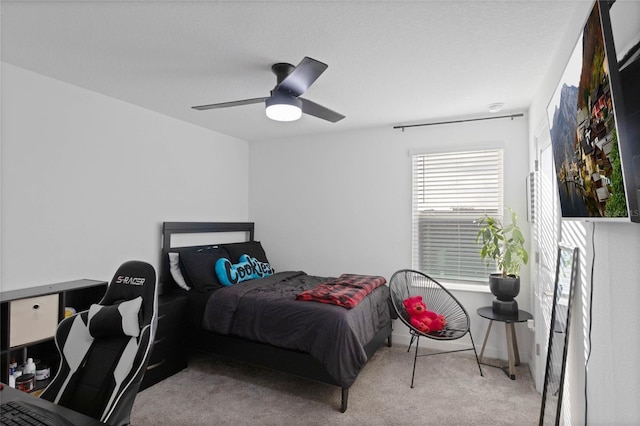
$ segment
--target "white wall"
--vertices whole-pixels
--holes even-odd
[[[569,403],[563,406],[568,411],[562,416],[575,424],[585,424],[584,376],[585,360],[588,356],[589,312],[589,290],[593,280],[591,351],[586,380],[588,388],[588,405],[587,424],[592,425],[624,425],[637,424],[640,419],[640,406],[638,402],[638,390],[640,386],[640,371],[637,366],[640,355],[640,334],[634,330],[640,322],[640,291],[638,283],[640,268],[638,258],[640,251],[640,225],[629,223],[597,223],[593,232],[593,223],[584,222],[577,225],[563,223],[563,240],[576,240],[566,231],[571,228],[578,229],[585,243],[581,246],[582,269],[580,273],[580,284],[574,302],[568,363],[567,367],[570,377],[565,389]],[[545,117],[546,108],[591,8],[591,2],[584,2],[584,14],[577,14],[570,24],[566,37],[542,83],[540,89],[529,110],[530,123],[529,130],[530,148],[533,153],[534,131]],[[593,278],[590,272],[593,261]]]
[[[519,215],[527,233],[525,183],[528,160],[527,143],[527,118],[519,118],[459,124],[450,124],[408,129],[404,132],[387,127],[349,133],[250,143],[250,218],[256,222],[257,237],[262,240],[270,260],[278,270],[297,268],[311,274],[335,276],[344,273],[379,274],[389,279],[395,270],[411,267],[411,161],[409,150],[447,150],[503,147],[505,151],[505,206],[512,206]],[[476,315],[477,307],[490,305],[493,296],[486,292],[468,292],[456,291],[457,295],[471,314],[472,330],[479,347],[488,323]],[[506,358],[504,327],[494,327],[485,355]],[[526,326],[521,324],[518,328],[520,348],[524,363],[529,359],[532,337]],[[519,303],[524,310],[530,306],[528,278],[523,280]],[[394,334],[401,338],[408,335],[406,328],[398,324]],[[527,278],[529,273],[526,267],[522,275]]]
[[[248,143],[46,77],[2,62],[1,236],[1,287],[3,291],[83,278],[110,280],[117,267],[124,261],[132,259],[144,260],[158,267],[159,260],[161,225],[162,221],[235,221],[248,219]]]
[[[640,224],[617,224],[599,223],[595,229],[594,251],[588,254],[596,257],[593,278],[592,352],[587,374],[588,388],[589,424],[637,424],[640,420],[640,406],[638,402],[638,392],[640,388],[640,371],[638,364],[640,357],[640,334],[635,329],[640,323],[640,288],[638,278],[640,274],[640,265],[638,261],[640,250]]]

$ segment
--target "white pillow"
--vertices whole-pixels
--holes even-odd
[[[91,304],[88,315],[88,329],[92,337],[96,338],[100,337],[123,336],[128,336],[137,337],[140,331],[139,326],[138,316],[142,303],[142,297],[139,296],[134,299],[122,302],[116,305],[107,305]]]
[[[181,272],[179,265],[179,253],[171,252],[168,253],[170,265],[170,272],[176,284],[182,288],[186,290],[190,290],[190,288],[187,284]]]

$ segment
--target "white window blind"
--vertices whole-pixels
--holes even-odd
[[[474,221],[486,214],[502,219],[503,207],[503,150],[484,150],[446,153],[412,155],[413,167],[413,268],[420,270],[435,278],[459,281],[486,282],[490,273],[495,271],[495,265],[486,266],[486,262],[481,260],[479,252],[480,246],[475,243],[478,227]]]

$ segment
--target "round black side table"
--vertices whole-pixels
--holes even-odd
[[[490,320],[485,336],[479,358],[481,364],[486,344],[494,321],[503,322],[505,323],[506,340],[507,344],[508,360],[508,375],[512,381],[516,379],[515,370],[515,366],[520,364],[519,353],[514,325],[515,323],[526,322],[534,317],[528,312],[520,310],[515,314],[506,314],[494,313],[491,306],[478,308],[477,314],[482,317]]]

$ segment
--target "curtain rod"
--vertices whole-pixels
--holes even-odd
[[[523,117],[524,115],[522,112],[517,114],[513,114],[509,115],[486,117],[480,118],[466,119],[447,121],[442,121],[438,122],[417,124],[405,125],[398,125],[393,127],[393,129],[402,129],[403,133],[405,128],[417,127],[434,125],[447,124],[468,122],[477,121],[497,119],[506,118],[510,118],[513,120],[514,118]]]

